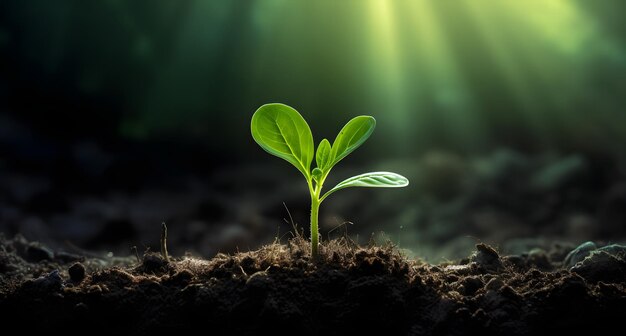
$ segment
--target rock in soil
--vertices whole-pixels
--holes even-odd
[[[86,271],[84,266],[80,263],[74,263],[68,270],[68,271],[70,278],[73,282],[81,282],[85,277],[85,275]]]
[[[569,253],[566,257],[564,261],[564,265],[569,268],[573,267],[577,263],[581,261],[587,257],[593,251],[597,249],[597,247],[595,243],[589,241],[580,245]]]
[[[585,258],[582,262],[578,263],[571,268],[572,272],[579,274],[587,280],[595,282],[601,281],[609,283],[624,281],[626,280],[626,261],[623,259],[612,255],[604,251],[598,250],[591,253],[589,257]]]

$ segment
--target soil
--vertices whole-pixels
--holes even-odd
[[[391,335],[430,335],[491,334],[514,335],[579,333],[586,330],[619,330],[626,316],[626,273],[625,248],[615,245],[589,252],[588,246],[572,251],[556,246],[552,251],[503,256],[487,244],[477,244],[474,254],[462,260],[435,265],[407,258],[392,244],[360,246],[345,237],[325,242],[321,248],[321,258],[316,262],[311,261],[306,240],[297,237],[284,244],[274,243],[254,251],[217,255],[209,260],[186,256],[165,261],[159,254],[147,253],[142,257],[117,258],[54,251],[18,236],[8,239],[0,236],[0,310],[5,329],[10,325],[32,332],[61,331],[65,334],[101,333],[142,335],[200,331],[215,335],[226,334],[257,335],[261,334],[338,335],[381,332]],[[575,258],[583,260],[568,268],[563,265]]]
[[[11,237],[19,233],[34,241],[40,241],[53,248],[65,248],[66,242],[90,251],[104,251],[119,255],[135,254],[128,248],[135,245],[142,251],[146,246],[157,252],[161,223],[165,221],[168,226],[170,253],[182,256],[187,250],[209,259],[219,252],[235,253],[238,247],[248,250],[256,249],[292,229],[291,219],[305,227],[309,224],[310,200],[301,176],[279,161],[268,160],[261,151],[258,161],[216,164],[224,160],[182,144],[166,151],[160,146],[145,144],[122,144],[115,150],[88,143],[76,144],[82,150],[31,162],[17,154],[5,153],[0,146],[0,231]],[[333,170],[329,186],[347,177],[367,171],[396,170],[411,181],[411,187],[400,190],[358,189],[345,191],[324,203],[320,212],[320,231],[326,240],[339,237],[347,232],[353,240],[366,243],[371,234],[384,232],[379,241],[390,239],[420,258],[437,263],[444,259],[460,259],[470,254],[476,243],[474,237],[495,246],[504,254],[519,254],[534,248],[548,250],[553,242],[580,244],[586,240],[626,243],[626,160],[581,153],[525,153],[503,148],[479,155],[461,155],[444,151],[433,151],[416,158],[385,160],[373,165],[343,163]],[[105,169],[98,158],[111,158]],[[31,134],[24,129],[15,135]]]

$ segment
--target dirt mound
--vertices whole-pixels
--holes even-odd
[[[67,262],[56,259],[53,251],[47,260],[27,261],[20,249],[25,241],[1,239],[0,260],[1,283],[0,310],[5,321],[35,331],[61,330],[68,334],[98,333],[119,334],[166,334],[199,330],[212,334],[259,334],[340,335],[362,333],[454,335],[473,333],[519,335],[578,332],[596,327],[619,327],[626,316],[626,279],[615,277],[615,272],[604,278],[589,270],[590,258],[578,265],[584,272],[564,269],[558,264],[535,255],[501,256],[490,246],[479,244],[473,255],[457,263],[434,265],[407,259],[391,244],[380,246],[358,246],[345,238],[324,243],[320,262],[311,262],[306,241],[294,238],[287,244],[272,244],[255,251],[238,253],[233,255],[219,254],[209,261],[188,256],[168,262],[155,254],[146,254],[140,262],[129,258],[97,267],[93,258]],[[613,256],[605,260],[622,272],[624,259]]]

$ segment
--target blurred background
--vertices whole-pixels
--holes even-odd
[[[320,210],[323,239],[349,235],[363,244],[373,238],[392,240],[413,255],[435,261],[466,256],[477,241],[485,241],[510,252],[592,240],[619,242],[626,238],[626,27],[624,2],[569,0],[396,1],[374,0],[315,1],[278,0],[254,1],[197,1],[135,0],[82,1],[4,0],[0,2],[0,231],[9,237],[18,234],[58,247],[129,254],[131,247],[158,249],[161,222],[168,222],[170,251],[177,255],[187,251],[208,257],[216,253],[251,249],[270,242],[277,236],[287,240],[292,226],[283,202],[308,236],[309,197],[300,174],[286,162],[266,154],[253,142],[248,125],[255,109],[267,102],[283,102],[299,110],[310,124],[317,144],[324,137],[332,139],[348,119],[361,113],[375,116],[379,125],[370,140],[335,169],[328,186],[351,175],[372,170],[393,170],[410,178],[410,188],[391,190],[351,189],[332,195]]]

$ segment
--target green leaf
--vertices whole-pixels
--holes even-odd
[[[342,129],[333,142],[331,153],[332,159],[332,163],[330,167],[334,166],[338,162],[360,146],[367,140],[373,131],[376,125],[376,120],[370,116],[357,116],[348,122]]]
[[[317,149],[316,155],[316,159],[317,167],[321,169],[322,170],[324,170],[330,162],[331,149],[331,145],[327,139],[323,139],[320,143]]]
[[[350,187],[364,187],[387,188],[395,188],[408,186],[409,182],[408,179],[398,174],[390,172],[371,172],[351,177],[345,180],[336,185],[336,186],[324,194],[320,200],[320,202],[334,192],[338,190]]]
[[[308,180],[310,177],[310,167],[314,153],[314,144],[312,134],[308,125],[302,116],[294,109],[286,105],[277,103],[262,105],[253,115],[251,123],[251,130],[253,138],[264,150],[289,162],[302,172]]]
[[[321,177],[323,173],[323,171],[319,168],[314,168],[312,171],[312,177],[316,183],[319,183]]]

